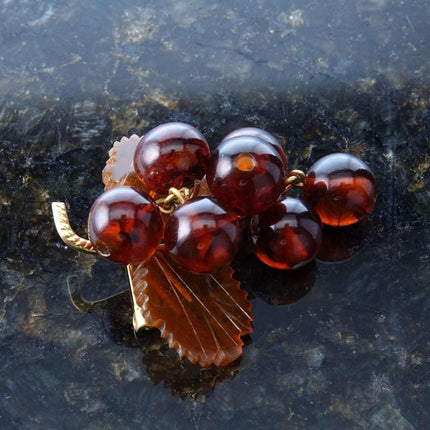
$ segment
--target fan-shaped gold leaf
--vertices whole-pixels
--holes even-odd
[[[86,239],[81,237],[74,232],[70,224],[65,203],[61,202],[52,202],[51,206],[53,214],[54,221],[56,229],[59,235],[66,245],[76,250],[81,252],[92,253],[96,252],[90,241]]]

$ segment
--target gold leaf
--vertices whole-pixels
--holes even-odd
[[[66,245],[76,250],[81,252],[92,253],[96,252],[92,245],[90,241],[86,239],[79,236],[75,233],[70,225],[65,203],[61,202],[54,202],[51,204],[55,226],[58,233],[61,238]]]

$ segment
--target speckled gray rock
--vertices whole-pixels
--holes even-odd
[[[430,379],[430,143],[430,72],[430,1],[334,0],[217,2],[199,1],[30,1],[7,0],[0,3],[0,217],[0,427],[4,429],[97,428],[158,429],[272,429],[285,428],[418,429],[430,427]],[[66,283],[75,276],[90,299],[108,295],[126,287],[122,269],[65,248],[54,230],[50,210],[50,201],[66,201],[74,229],[84,236],[89,207],[102,190],[101,173],[111,143],[123,135],[140,134],[161,123],[176,120],[192,123],[204,133],[212,148],[231,130],[244,126],[259,126],[281,139],[291,167],[305,170],[322,155],[338,151],[349,152],[364,159],[377,175],[378,201],[368,221],[365,238],[361,237],[350,259],[336,263],[318,261],[298,275],[278,274],[245,257],[234,266],[253,303],[254,331],[239,363],[224,371],[202,371],[175,357],[154,334],[147,333],[140,349],[131,330],[127,295],[93,312],[80,314],[70,303]]]

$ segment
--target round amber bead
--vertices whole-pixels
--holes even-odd
[[[246,127],[232,131],[228,135],[224,137],[223,141],[230,139],[234,137],[243,136],[253,136],[258,138],[272,145],[277,151],[284,165],[285,172],[287,168],[287,161],[285,153],[281,144],[273,135],[266,131],[259,128],[253,127]]]
[[[142,191],[126,186],[119,186],[105,192],[98,197],[91,208],[88,221],[89,237],[96,251],[103,257],[111,261],[122,264],[137,264],[151,257],[155,252],[162,238],[163,232],[163,222],[158,208],[153,205],[151,198]]]
[[[373,208],[376,198],[376,188],[374,176],[367,165],[356,157],[348,154],[336,153],[324,157],[317,161],[310,169],[305,180],[303,191],[303,197],[306,203],[318,213],[323,223],[332,226],[344,226],[353,224],[367,215]]]
[[[241,239],[241,230],[237,216],[234,212],[225,210],[213,197],[199,197],[190,200],[177,208],[171,215],[166,225],[164,239],[166,248],[180,265],[191,272],[200,273],[208,273],[213,272],[229,264],[239,250]]]
[[[212,155],[208,165],[207,174],[207,180],[211,193],[226,206],[234,210],[241,215],[252,215],[262,212],[276,202],[284,188],[285,174],[284,165],[277,150],[270,144],[256,136],[237,136],[222,142]]]
[[[320,223],[312,214],[302,201],[288,197],[275,204],[265,212],[252,218],[250,228],[252,241],[255,253],[262,262],[271,267],[279,269],[291,269],[300,267],[315,258],[321,246],[322,234]]]
[[[167,193],[170,187],[181,188],[182,186],[191,187],[196,179],[201,179],[205,174],[206,168],[210,155],[210,150],[207,142],[203,135],[195,128],[188,124],[175,122],[160,125],[151,130],[142,138],[137,147],[134,156],[134,165],[140,179],[147,189],[161,193]]]

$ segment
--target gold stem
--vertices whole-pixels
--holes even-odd
[[[59,235],[66,245],[73,249],[78,251],[92,254],[96,252],[90,241],[79,236],[74,232],[70,225],[65,203],[61,202],[53,202],[51,206],[52,208],[53,215],[55,226]]]

